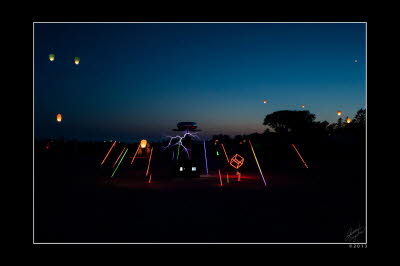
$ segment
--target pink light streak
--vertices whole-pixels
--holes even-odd
[[[305,162],[297,149],[293,143],[292,145],[293,147],[296,151],[300,158],[304,164],[306,168],[308,168],[307,164]]]
[[[135,159],[138,152],[140,148],[140,144],[139,144],[137,149],[131,162],[131,166],[133,163],[134,159]]]
[[[224,146],[221,142],[221,145],[224,151],[228,164],[230,163]]]
[[[163,151],[164,150],[170,147],[178,145],[183,147],[182,148],[184,149],[188,156],[189,158],[189,155],[188,148],[187,148],[183,145],[182,140],[188,135],[192,137],[199,137],[195,134],[191,134],[190,132],[186,132],[183,136],[176,135],[175,137],[170,136],[166,136],[171,139],[170,140],[167,146],[163,147]],[[178,139],[178,140],[175,144],[171,145],[171,144],[174,139]],[[178,154],[177,159],[179,155],[179,153],[178,152]],[[179,147],[178,150],[179,151]]]
[[[267,186],[265,179],[262,172],[258,161],[251,142],[249,139],[249,143],[250,145],[255,159],[261,175],[264,182],[265,186]]]
[[[151,159],[152,157],[153,148],[152,146],[150,155],[147,169],[146,174],[147,177],[149,171]]]
[[[126,148],[125,146],[124,148],[118,157],[113,166],[113,168],[114,168],[119,159],[125,150]]]
[[[115,146],[116,142],[115,140],[114,142],[110,148],[108,152],[102,162],[101,164],[102,166],[109,155],[114,146]]]

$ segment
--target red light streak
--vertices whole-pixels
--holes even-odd
[[[229,164],[229,160],[225,149],[223,144],[221,142],[221,145],[224,151],[228,164]]]
[[[131,162],[132,165],[133,163],[133,162],[139,150],[140,146],[140,143],[138,146],[138,149],[137,149],[133,158]]]
[[[152,175],[151,173],[149,179],[148,183],[151,183],[151,179]]]
[[[241,173],[239,172],[237,172],[238,180],[239,183],[241,180]]]
[[[219,169],[218,171],[219,171],[220,185],[221,186],[223,186],[221,174]]]
[[[250,139],[249,142],[250,145],[255,159],[261,175],[265,185],[266,187],[267,185],[263,175],[258,161],[252,145]]]
[[[146,177],[148,175],[150,164],[152,156],[153,146],[151,149],[150,157],[149,158],[148,167],[146,173]]]
[[[116,142],[115,140],[114,142],[110,148],[108,152],[102,162],[101,165],[103,165],[103,164],[110,153],[113,147],[115,146]]]
[[[113,168],[114,168],[119,159],[125,150],[126,148],[125,146],[124,148],[118,157],[113,166]]]
[[[227,183],[229,183],[229,177],[227,172]]]
[[[293,143],[292,145],[293,147],[296,151],[300,158],[304,164],[306,168],[308,168],[307,164],[305,162],[297,149]]]

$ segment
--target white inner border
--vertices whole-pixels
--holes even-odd
[[[367,22],[33,22],[33,95],[33,151],[33,204],[33,244],[323,244],[354,245],[358,245],[363,244],[367,245]],[[71,23],[90,24],[102,23],[107,24],[114,24],[141,23],[145,24],[154,23],[163,24],[180,23],[184,24],[205,23],[214,23],[224,24],[228,23],[245,24],[249,23],[260,24],[268,23],[277,24],[282,24],[287,23],[291,24],[308,23],[312,23],[319,24],[323,23],[332,24],[337,24],[341,23],[348,24],[365,24],[365,82],[365,92],[366,98],[365,102],[366,116],[366,159],[366,174],[365,179],[366,183],[365,200],[366,204],[365,209],[365,236],[366,234],[365,242],[349,243],[343,242],[345,243],[239,243],[241,242],[235,243],[224,242],[218,243],[213,242],[209,243],[190,243],[169,243],[165,242],[157,243],[113,243],[49,243],[42,242],[42,243],[35,242],[34,233],[34,165],[34,99],[34,33],[34,28],[35,24],[58,24],[62,23],[66,23],[73,24]]]

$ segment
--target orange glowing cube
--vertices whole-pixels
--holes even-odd
[[[244,158],[238,154],[237,154],[233,156],[230,161],[230,165],[235,168],[237,169],[241,167],[242,166],[244,162]]]

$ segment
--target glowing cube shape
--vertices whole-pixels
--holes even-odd
[[[244,158],[238,154],[237,154],[233,156],[230,161],[230,165],[235,168],[237,169],[241,167],[242,166],[244,162]]]

